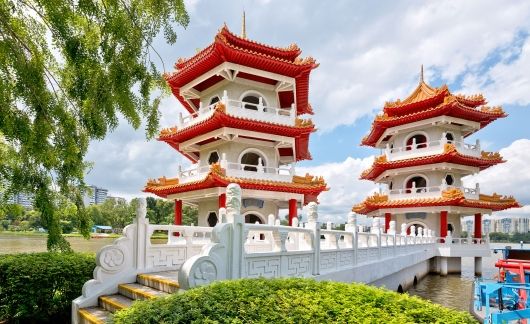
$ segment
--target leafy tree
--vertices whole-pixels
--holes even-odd
[[[182,221],[183,225],[190,225],[192,224],[197,225],[198,223],[198,209],[194,207],[188,206],[183,206],[182,212],[183,210]],[[169,222],[172,223],[172,221]]]
[[[0,132],[3,136],[0,152],[0,183],[5,183],[9,192],[35,192],[35,208],[40,211],[43,225],[48,229],[48,250],[71,251],[68,242],[62,237],[55,192],[59,192],[76,203],[79,229],[87,237],[89,232],[89,218],[83,206],[81,185],[88,165],[84,159],[91,139],[101,140],[118,125],[121,117],[137,129],[145,119],[147,136],[152,138],[158,126],[160,96],[165,92],[165,85],[155,64],[160,57],[152,45],[154,38],[161,32],[170,45],[176,41],[175,25],[186,26],[189,20],[182,0],[86,0],[76,1],[54,0],[0,0]],[[12,158],[3,159],[7,154]]]

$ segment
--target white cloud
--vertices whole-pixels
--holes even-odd
[[[310,98],[316,113],[314,117],[318,128],[329,132],[339,125],[350,125],[360,118],[380,109],[385,101],[408,95],[416,84],[420,63],[426,66],[426,79],[431,80],[441,78],[447,82],[463,79],[463,90],[473,92],[483,91],[491,102],[530,104],[529,79],[526,74],[530,67],[530,40],[523,37],[530,32],[530,1],[446,1],[328,2],[314,1],[310,3],[296,1],[254,0],[245,5],[249,38],[268,44],[281,46],[296,42],[304,51],[303,56],[312,55],[322,64],[311,76]],[[180,154],[166,144],[155,141],[145,142],[143,130],[134,131],[128,125],[121,125],[103,141],[92,143],[87,158],[96,164],[86,180],[96,185],[106,187],[114,194],[130,197],[138,195],[148,177],[175,176],[177,163],[188,163]],[[185,0],[192,18],[187,30],[179,29],[179,39],[174,46],[163,45],[161,37],[156,45],[168,68],[179,57],[193,55],[197,49],[209,45],[219,27],[226,21],[234,32],[239,32],[243,5],[235,2],[210,2],[195,0]],[[325,217],[345,217],[353,204],[362,200],[366,194],[374,188],[370,182],[360,182],[356,179],[369,160],[351,158],[344,161],[310,168],[313,174],[325,176],[332,190],[321,197],[321,210]],[[161,128],[176,124],[178,113],[185,111],[173,96],[164,100],[161,105]],[[482,190],[494,189],[530,201],[529,190],[525,193],[514,187],[529,188],[518,177],[513,184],[508,181],[494,187],[484,178]],[[502,58],[492,66],[488,59],[496,53]]]
[[[465,182],[466,186],[474,186],[475,183],[480,183],[480,191],[485,194],[490,194],[494,192],[505,195],[512,195],[523,205],[530,204],[530,139],[521,139],[515,141],[510,145],[499,152],[507,162],[491,167],[474,176],[466,177]],[[515,212],[515,209],[507,212]]]
[[[373,161],[373,157],[358,159],[349,157],[342,162],[336,163],[327,163],[322,165],[311,167],[296,168],[297,174],[303,174],[307,173],[324,177],[330,190],[322,193],[319,197],[319,222],[344,222],[353,205],[362,201],[364,198],[377,189],[376,185],[369,181],[362,181],[358,179],[361,172],[369,167]]]

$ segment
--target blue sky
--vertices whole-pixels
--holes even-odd
[[[294,42],[303,50],[302,56],[313,56],[321,66],[312,73],[310,87],[310,101],[315,111],[313,119],[320,131],[312,135],[310,149],[314,160],[298,163],[298,170],[325,176],[332,190],[322,195],[321,211],[329,219],[344,218],[351,207],[374,189],[373,184],[357,180],[359,173],[369,165],[377,150],[359,146],[360,140],[368,131],[374,116],[387,101],[405,97],[417,86],[420,64],[424,64],[426,80],[433,86],[448,85],[452,92],[467,94],[483,93],[491,105],[502,105],[510,117],[498,120],[467,140],[472,143],[478,137],[486,150],[500,151],[510,161],[469,180],[480,181],[484,190],[515,195],[525,205],[530,204],[530,168],[525,161],[530,161],[530,109],[530,2],[524,1],[284,1],[277,0],[225,1],[187,0],[190,23],[186,29],[179,28],[177,44],[169,46],[160,39],[154,45],[163,58],[166,70],[171,72],[174,62],[180,57],[189,57],[212,42],[217,31],[225,21],[234,33],[241,30],[241,14],[245,8],[247,19],[247,34],[250,39],[276,46],[286,46]],[[87,177],[87,182],[110,189],[112,194],[130,198],[138,196],[148,177],[175,176],[178,164],[187,165],[187,161],[167,145],[154,141],[146,142],[143,130],[135,130],[123,123],[103,141],[92,143],[87,158],[96,163]],[[162,101],[161,127],[174,126],[178,112],[185,112],[176,99],[169,97]],[[521,211],[530,212],[530,206]]]

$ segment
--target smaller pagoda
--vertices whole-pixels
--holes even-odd
[[[422,68],[419,84],[410,96],[405,99],[386,103],[381,114],[376,116],[369,133],[362,141],[362,145],[382,149],[383,154],[375,158],[373,165],[362,173],[361,179],[373,181],[383,186],[382,192],[374,194],[352,208],[354,212],[368,216],[385,218],[385,230],[388,230],[391,219],[395,221],[398,229],[404,223],[409,232],[412,225],[416,228],[431,229],[440,237],[446,237],[451,230],[453,236],[460,236],[461,227],[461,216],[474,215],[474,237],[478,239],[482,238],[481,215],[520,206],[514,198],[496,194],[488,195],[481,193],[479,184],[469,188],[463,186],[462,177],[477,173],[494,165],[505,162],[499,153],[482,151],[478,140],[474,143],[465,143],[465,138],[483,128],[493,121],[507,116],[501,107],[488,107],[483,95],[464,96],[451,93],[446,85],[436,88],[429,85],[424,81]]]

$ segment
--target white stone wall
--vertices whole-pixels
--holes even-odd
[[[408,138],[414,135],[419,134],[424,134],[427,138],[427,142],[436,141],[440,140],[444,132],[452,133],[455,141],[459,141],[462,134],[460,130],[455,129],[451,127],[445,127],[437,126],[433,127],[431,126],[427,127],[412,131],[404,131],[400,132],[393,137],[389,143],[389,144],[393,144],[395,148],[404,147]]]
[[[218,145],[212,146],[208,146],[200,151],[200,166],[207,166],[210,153],[216,150],[221,160],[223,153],[226,154],[227,161],[233,163],[240,163],[239,158],[244,151],[251,149],[255,150],[265,157],[265,161],[263,161],[266,167],[272,167],[277,168],[279,165],[279,157],[278,152],[275,148],[266,146],[234,142],[221,141]]]
[[[278,97],[275,91],[265,89],[256,84],[249,85],[223,81],[218,84],[219,85],[208,89],[201,93],[202,96],[201,101],[204,107],[209,105],[211,98],[215,96],[222,98],[223,92],[225,89],[227,92],[229,100],[241,100],[244,93],[248,91],[257,92],[255,95],[263,97],[264,101],[264,105],[274,107],[279,107]],[[253,83],[250,80],[249,83]]]
[[[451,174],[455,180],[452,186],[462,186],[463,184],[461,178],[461,174],[453,171],[427,171],[423,172],[409,172],[397,175],[392,178],[393,185],[392,189],[406,189],[406,182],[410,178],[417,175],[419,176],[423,176],[427,178],[427,187],[441,186],[442,180],[445,179],[446,175]]]

